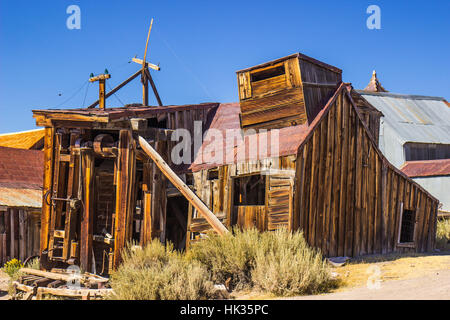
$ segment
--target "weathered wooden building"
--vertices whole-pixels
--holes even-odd
[[[142,105],[119,108],[44,110],[33,110],[38,125],[45,127],[45,163],[41,242],[41,259],[49,265],[79,263],[84,270],[106,274],[120,262],[120,251],[128,241],[135,240],[143,244],[152,238],[173,242],[180,249],[201,238],[211,229],[224,233],[235,225],[246,227],[254,226],[263,231],[285,227],[291,230],[303,229],[307,241],[328,256],[411,251],[420,252],[433,249],[436,221],[437,200],[389,163],[379,151],[374,135],[364,121],[353,100],[351,85],[342,83],[340,70],[299,53],[237,72],[240,103],[150,107]]]
[[[43,156],[42,151],[0,147],[0,266],[9,260],[15,258],[20,259],[23,263],[28,257],[39,255],[40,251],[39,243],[40,239],[40,218],[42,199]]]

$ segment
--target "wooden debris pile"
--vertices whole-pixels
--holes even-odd
[[[71,299],[94,300],[102,299],[107,295],[112,293],[112,289],[109,286],[108,279],[92,274],[86,273],[82,274],[70,273],[65,270],[59,269],[54,269],[50,272],[27,268],[23,268],[19,271],[24,274],[17,280],[13,282],[13,290],[12,299],[16,300],[20,299],[25,300],[41,300],[49,296],[55,296],[61,298]]]

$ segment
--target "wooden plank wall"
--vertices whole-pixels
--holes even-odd
[[[8,208],[5,210],[0,212],[0,267],[9,260],[16,258],[24,262],[25,259],[31,256],[39,254],[40,244],[40,212],[32,210],[17,208]]]
[[[55,129],[52,127],[45,127],[44,146],[44,165],[43,188],[43,198],[41,220],[41,230],[40,253],[48,249],[49,235],[50,224],[51,202],[50,198],[52,194],[53,168],[54,139],[54,135]]]
[[[265,211],[269,213],[269,218],[264,222],[267,227],[274,229],[278,226],[289,226],[291,218],[291,214],[286,214],[286,210],[292,210],[292,206],[293,200],[292,196],[293,192],[286,189],[292,190],[293,182],[292,172],[295,172],[295,155],[285,156],[276,159],[271,158],[226,165],[218,168],[218,174],[216,178],[212,180],[208,180],[208,170],[203,170],[193,173],[195,191],[200,198],[229,229],[232,225],[231,216],[235,209],[240,210],[233,203],[233,178],[245,175],[256,174],[272,169],[285,170],[292,175],[278,175],[271,180],[267,187],[266,196],[271,192],[271,198],[266,200]],[[205,219],[200,217],[196,210],[192,210],[192,214],[188,228],[188,234],[195,233],[204,233],[212,229]],[[275,204],[270,213],[267,207],[268,201]],[[284,203],[286,199],[292,204]]]
[[[367,130],[351,103],[347,93],[341,90],[334,103],[323,116],[312,134],[305,142],[299,151],[296,163],[296,178],[294,206],[293,229],[301,229],[310,245],[321,249],[326,256],[356,256],[366,254],[410,251],[414,250],[418,252],[430,250],[434,247],[434,233],[436,222],[437,202],[415,183],[408,179],[386,161],[378,150],[374,141],[370,138]],[[415,247],[398,246],[398,239],[401,208],[416,210],[416,224]]]
[[[301,81],[303,85],[303,90],[304,102],[306,106],[307,116],[308,122],[311,123],[322,108],[328,101],[335,91],[338,85],[342,81],[342,77],[340,73],[334,72],[322,66],[300,57],[299,59],[299,65],[301,72]],[[335,86],[329,86],[329,84],[335,84]]]
[[[264,128],[269,125],[272,128],[281,127],[304,123],[307,121],[300,76],[300,70],[297,58],[291,58],[284,61],[271,65],[240,73],[237,75],[239,89],[243,128]],[[259,80],[252,80],[252,75],[269,71],[278,68],[283,68],[285,72],[281,75]]]

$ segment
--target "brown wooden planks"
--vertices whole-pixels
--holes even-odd
[[[44,166],[43,189],[43,198],[41,220],[41,230],[40,253],[48,248],[48,236],[50,219],[51,203],[52,202],[48,201],[51,195],[52,191],[53,157],[54,129],[55,128],[50,127],[45,128],[44,141]]]
[[[130,176],[130,163],[135,161],[134,154],[131,150],[132,148],[132,139],[131,132],[127,130],[121,130],[119,138],[119,151],[117,159],[117,168],[116,176],[117,174],[116,199],[115,221],[114,232],[114,268],[116,268],[121,261],[120,252],[124,247],[129,239],[128,238],[129,234],[130,212],[129,213],[131,195],[130,184],[131,177]]]
[[[94,196],[93,198],[94,168],[94,156],[92,150],[84,150],[81,154],[81,163],[83,190],[83,216],[81,222],[80,247],[80,266],[82,270],[89,272],[93,271],[92,258],[93,249],[92,245],[93,239],[93,218],[94,214],[93,209]]]

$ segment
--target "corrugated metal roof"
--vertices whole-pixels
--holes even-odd
[[[389,125],[396,131],[402,142],[410,142],[433,143],[450,144],[450,109],[445,102],[445,98],[410,95],[405,95],[390,93],[370,92],[359,90],[357,91],[371,104],[384,114],[384,122]]]
[[[42,191],[39,189],[30,189],[14,188],[0,187],[0,206],[13,207],[27,207],[40,208],[42,205]]]
[[[400,170],[410,177],[416,177],[437,176],[450,175],[450,159],[438,159],[436,160],[410,161],[405,162],[405,163]]]

